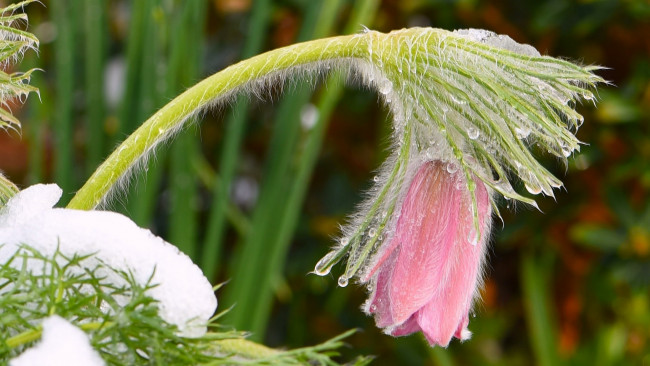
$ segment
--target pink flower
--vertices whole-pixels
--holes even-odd
[[[480,228],[480,236],[476,233],[472,210],[472,196],[461,173],[449,174],[443,163],[438,161],[430,161],[421,166],[412,181],[401,207],[400,213],[393,236],[380,251],[363,282],[371,280],[373,292],[364,309],[366,313],[375,315],[376,325],[395,337],[422,331],[431,345],[447,346],[453,336],[462,340],[468,339],[472,334],[467,328],[469,320],[468,316],[474,299],[478,294],[482,266],[491,219],[491,210],[489,194],[483,182],[474,178]]]

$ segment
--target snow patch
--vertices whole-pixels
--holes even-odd
[[[82,264],[93,270],[100,262],[119,271],[131,271],[138,282],[144,285],[152,278],[151,283],[159,285],[147,291],[149,295],[159,301],[159,315],[168,322],[177,325],[182,336],[197,337],[206,333],[206,324],[217,308],[217,301],[211,285],[197,266],[174,246],[154,235],[148,230],[139,227],[127,217],[119,213],[104,211],[86,211],[52,208],[61,196],[62,190],[54,184],[37,184],[17,193],[0,212],[0,263],[4,263],[25,243],[45,255],[53,255],[57,248],[66,256],[95,254]],[[121,286],[126,285],[125,281],[117,274],[107,270],[96,272],[111,282]],[[41,273],[42,267],[29,268],[34,273]]]
[[[31,348],[9,362],[9,366],[31,366],[38,365],[61,366],[104,366],[104,362],[98,353],[91,345],[88,337],[83,331],[57,315],[53,315],[43,321],[42,326],[42,334],[41,341]]]
[[[510,37],[506,35],[500,35],[493,32],[481,29],[462,29],[460,30],[455,30],[454,33],[477,42],[481,42],[491,46],[503,49],[524,55],[536,57],[541,56],[539,52],[533,47],[527,44],[519,44]]]

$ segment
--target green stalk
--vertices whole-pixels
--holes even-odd
[[[196,135],[187,133],[180,136],[171,147],[170,162],[170,178],[171,204],[168,239],[187,255],[196,261],[196,244],[197,222],[196,214],[197,190],[196,177],[193,173],[192,161],[199,150]],[[193,84],[200,68],[200,43],[194,40],[201,39],[205,17],[205,2],[200,1],[183,2],[177,22],[172,32],[172,40],[167,91],[167,95],[175,95],[184,85]]]
[[[444,348],[440,347],[432,347],[427,343],[423,341],[423,342],[427,348],[430,358],[434,363],[434,365],[439,366],[453,366],[454,364],[453,360],[450,354],[451,352]]]
[[[119,180],[142,158],[158,144],[178,131],[192,114],[208,106],[216,100],[224,99],[240,91],[252,82],[290,69],[323,61],[350,58],[366,59],[368,55],[367,38],[350,35],[315,40],[284,47],[254,57],[231,66],[205,79],[189,89],[170,102],[153,115],[115,150],[95,172],[75,196],[67,207],[78,209],[92,209],[100,203]]]
[[[230,200],[231,186],[235,171],[236,164],[243,138],[248,109],[247,97],[239,96],[233,109],[226,122],[226,128],[219,166],[219,173],[220,179],[212,189],[213,197],[203,249],[201,267],[207,278],[211,278],[215,276],[220,259],[220,255],[226,220],[227,205]],[[270,0],[259,0],[254,2],[249,25],[250,35],[247,39],[242,52],[242,59],[251,57],[260,51],[268,23],[270,11]]]
[[[87,135],[86,145],[87,149],[86,168],[89,175],[101,162],[104,154],[103,128],[105,115],[104,96],[104,62],[106,55],[106,46],[105,31],[107,27],[105,15],[106,11],[106,4],[104,0],[88,1],[82,3],[85,13],[84,21],[85,37],[85,77],[87,104],[87,123],[86,127]]]
[[[74,161],[73,150],[73,130],[72,101],[75,76],[75,62],[74,58],[75,50],[73,39],[75,32],[75,22],[77,18],[75,14],[75,7],[72,2],[55,1],[50,4],[51,15],[57,28],[57,37],[54,43],[56,86],[54,126],[54,149],[56,153],[54,165],[54,172],[55,180],[64,192],[61,202],[65,203],[69,197],[65,194],[72,192],[75,186],[73,165]]]

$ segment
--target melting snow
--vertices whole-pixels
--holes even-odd
[[[38,365],[61,366],[102,366],[105,364],[99,354],[95,351],[91,345],[88,337],[83,331],[57,315],[53,315],[43,321],[42,326],[42,335],[41,340],[37,344],[9,362],[9,366],[29,366]]]
[[[191,337],[202,336],[206,331],[205,325],[216,309],[217,301],[211,285],[197,266],[174,246],[154,235],[148,230],[139,227],[127,217],[118,213],[103,211],[86,211],[52,208],[62,195],[61,189],[53,184],[38,184],[25,189],[12,198],[0,213],[0,264],[14,254],[21,244],[26,244],[46,255],[52,255],[58,246],[61,253],[67,256],[95,254],[95,257],[84,262],[87,267],[95,267],[100,260],[108,266],[121,271],[131,271],[139,283],[146,284],[154,272],[152,283],[159,285],[149,290],[149,295],[160,302],[160,317],[179,327],[181,335]],[[126,285],[121,277],[109,271],[99,273],[107,276],[108,280],[119,285]],[[30,268],[35,273],[41,272],[41,267]]]
[[[455,30],[454,33],[470,39],[474,41],[481,42],[491,46],[507,50],[528,56],[539,57],[540,53],[532,46],[518,43],[508,36],[506,35],[500,35],[490,31],[479,29],[464,29],[460,30]]]

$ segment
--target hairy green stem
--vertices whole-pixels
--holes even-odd
[[[119,146],[95,172],[69,203],[68,208],[81,209],[92,209],[98,205],[121,178],[143,157],[154,148],[156,144],[164,140],[178,130],[190,116],[213,102],[227,97],[245,88],[248,83],[273,77],[290,68],[303,66],[308,67],[311,63],[348,58],[366,58],[368,53],[367,38],[355,35],[315,40],[294,45],[268,52],[233,65],[205,79],[170,102],[151,117]]]

